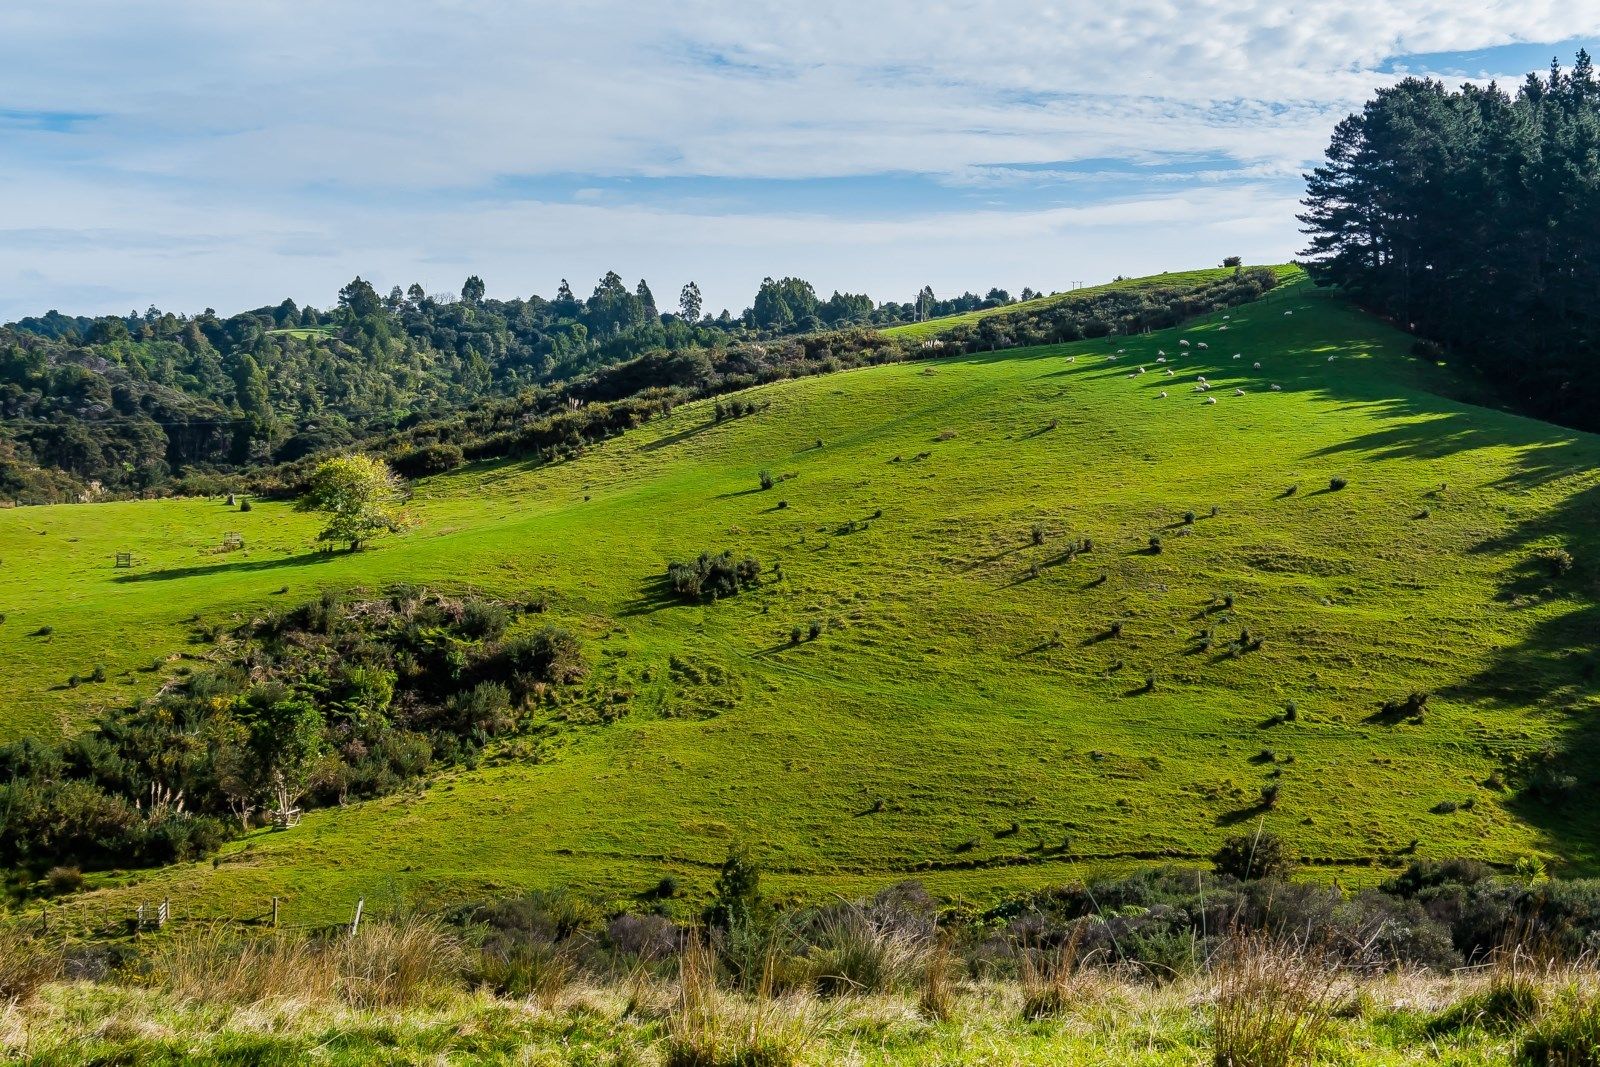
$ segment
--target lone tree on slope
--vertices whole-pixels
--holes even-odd
[[[329,522],[317,539],[323,542],[346,542],[352,552],[360,549],[365,541],[381,533],[398,531],[404,524],[398,506],[402,493],[400,481],[383,460],[361,455],[350,455],[323,461],[312,474],[308,492],[297,502],[296,510],[322,512],[329,515]]]

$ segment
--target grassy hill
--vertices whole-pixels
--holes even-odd
[[[1200,859],[1226,835],[1261,822],[1347,881],[1403,854],[1476,856],[1503,863],[1534,853],[1593,874],[1600,866],[1593,810],[1524,800],[1512,765],[1550,747],[1583,749],[1597,694],[1584,669],[1594,651],[1600,439],[1445,398],[1460,389],[1447,370],[1408,358],[1409,338],[1299,282],[1257,304],[1167,333],[859,370],[762,387],[760,414],[714,424],[709,403],[691,405],[559,467],[475,466],[418,484],[410,532],[357,555],[313,553],[314,519],[267,502],[242,515],[215,501],[125,503],[0,511],[0,668],[5,735],[71,731],[96,707],[149,692],[196,646],[194,628],[313,598],[318,590],[409,583],[549,602],[549,616],[583,633],[594,667],[591,693],[624,714],[607,726],[570,714],[557,744],[511,749],[503,760],[385,800],[313,813],[288,833],[261,832],[228,848],[220,861],[170,869],[89,900],[90,907],[169,895],[184,914],[253,914],[276,894],[304,919],[343,915],[357,896],[432,900],[531,885],[569,885],[623,898],[670,874],[703,889],[732,841],[748,841],[777,889],[808,895],[858,891],[914,874],[937,891],[976,895],[1154,859]],[[661,597],[666,563],[724,547],[783,568],[734,600],[693,608]],[[1379,710],[1416,690],[1433,694],[1420,722]],[[1566,577],[1548,577],[1536,553],[1560,544],[1578,560]],[[243,552],[214,553],[227,530],[244,536]],[[791,645],[790,630],[816,622],[823,635]],[[1192,391],[1197,374],[1213,381],[1215,405]],[[1244,628],[1261,646],[1229,655]],[[794,477],[761,492],[759,471]],[[103,664],[109,680],[67,687]],[[1276,783],[1276,807],[1259,806],[1262,787]],[[136,567],[113,568],[115,552],[132,551]]]
[[[1170,273],[1115,281],[995,307],[933,318],[921,322],[889,327],[882,331],[885,335],[910,340],[929,340],[960,326],[973,325],[985,318],[1040,310],[1065,300],[1079,298],[1097,293],[1161,286],[1188,286],[1217,281],[1233,274],[1235,269],[1218,267]],[[1281,265],[1275,268],[1281,278],[1298,277],[1299,269],[1289,265]]]

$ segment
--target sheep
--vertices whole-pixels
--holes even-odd
[[[1270,385],[1271,391],[1281,391],[1281,386],[1277,384]]]
[[[1159,398],[1163,399],[1167,398],[1168,395],[1166,391],[1161,391],[1159,394]]]
[[[1075,357],[1067,357],[1065,362],[1070,364],[1075,362]]]
[[[1175,376],[1175,371],[1168,367],[1165,372],[1169,376]]]
[[[1227,314],[1226,313],[1223,317],[1224,321],[1232,320],[1231,319],[1231,315]]]
[[[1260,370],[1262,366],[1260,362],[1255,362],[1253,365],[1253,369]]]
[[[1141,375],[1146,374],[1146,368],[1142,366],[1137,369],[1137,373]]]
[[[1337,357],[1333,355],[1331,355],[1327,358],[1327,362],[1331,363],[1335,361]]]
[[[1199,342],[1197,345],[1198,348],[1203,350],[1208,348],[1208,344],[1205,342]]]
[[[1197,381],[1201,383],[1206,383],[1207,379],[1204,375],[1197,375]]]
[[[1118,358],[1115,354],[1107,356],[1108,361],[1116,362]]]
[[[1293,312],[1292,310],[1287,310],[1284,312],[1284,316],[1292,316]]]
[[[1219,331],[1225,331],[1229,329],[1229,326],[1225,323],[1219,327]]]
[[[1116,350],[1118,355],[1119,354],[1124,354],[1126,350],[1124,348],[1120,348]]]
[[[1166,360],[1165,356],[1158,356],[1156,362],[1165,364]]]
[[[1240,388],[1236,388],[1234,395],[1239,396],[1245,395],[1244,389]]]
[[[1190,347],[1190,342],[1186,339],[1181,339],[1179,342],[1180,347],[1185,348]]]
[[[1211,405],[1215,405],[1217,402],[1216,398],[1209,397],[1205,399],[1205,404]]]
[[[1158,349],[1158,356],[1164,357],[1166,353],[1162,350]]]
[[[1242,358],[1242,353],[1237,353],[1232,356],[1232,360],[1238,360]]]

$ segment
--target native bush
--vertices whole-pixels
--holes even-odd
[[[704,551],[690,563],[674,562],[667,567],[667,579],[670,589],[683,600],[697,602],[708,599],[714,600],[734,595],[744,588],[759,583],[760,563],[750,555],[736,559],[729,550],[716,554]]]

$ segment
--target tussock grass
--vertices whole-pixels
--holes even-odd
[[[1309,946],[1256,934],[1241,934],[1228,938],[1214,963],[1211,1041],[1215,1067],[1285,1067],[1310,1062],[1331,1021],[1339,972],[1333,962]]]
[[[666,1036],[662,1047],[664,1067],[788,1067],[799,1063],[808,1045],[815,1040],[818,1027],[814,1002],[799,994],[773,995],[770,981],[764,977],[752,996],[738,996],[719,987],[717,954],[698,936],[681,953],[676,1002],[666,1021]]]

